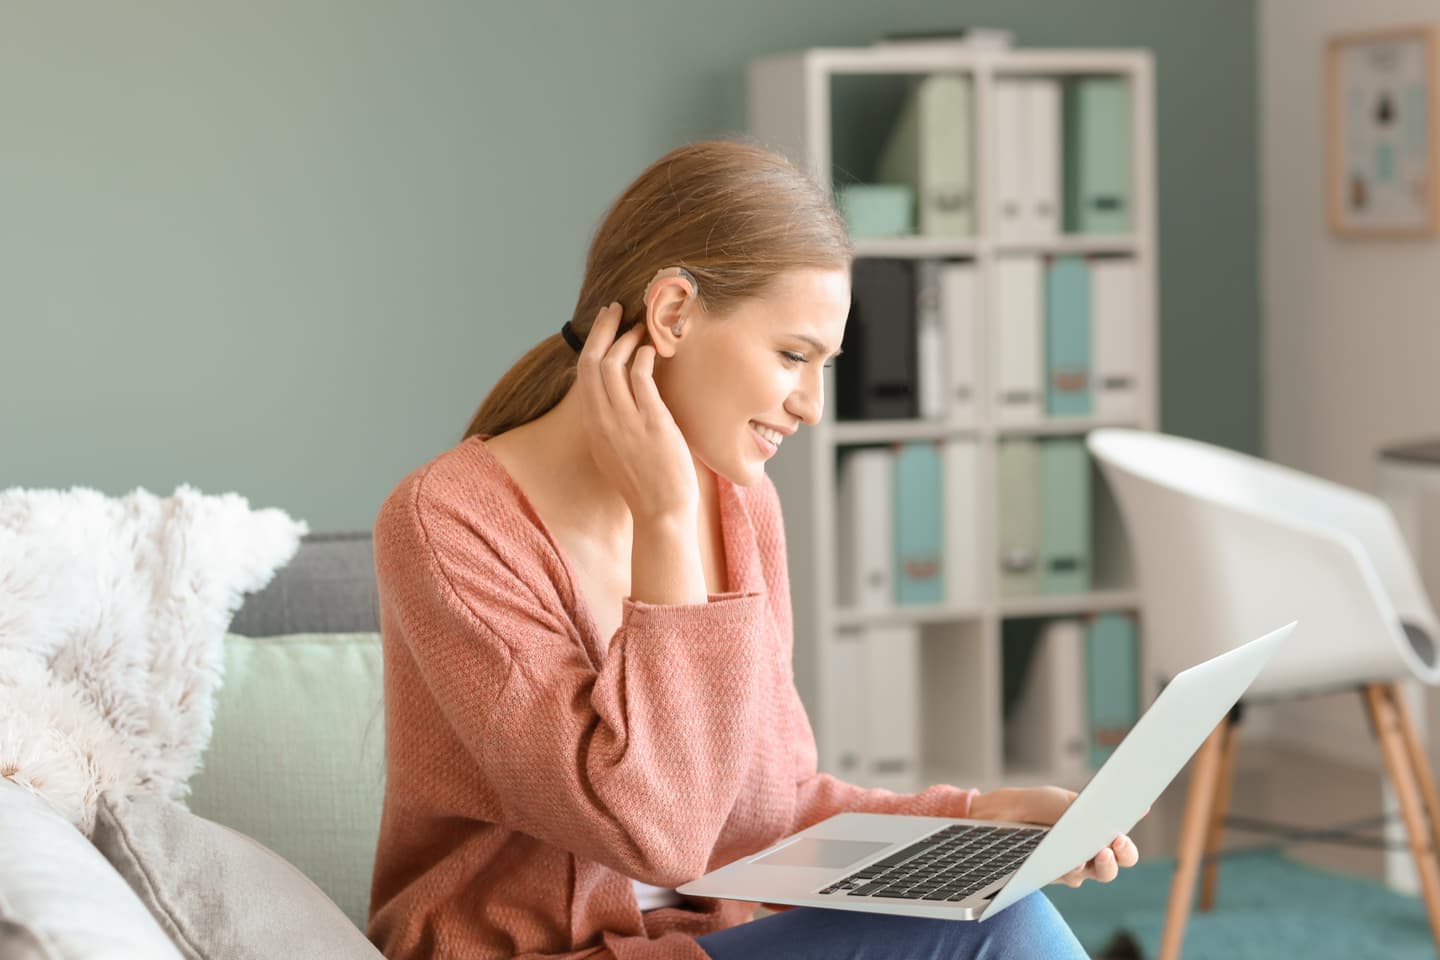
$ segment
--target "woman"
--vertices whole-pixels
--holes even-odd
[[[788,434],[822,416],[822,366],[839,351],[849,303],[850,243],[829,198],[784,158],[749,144],[716,140],[679,148],[653,164],[619,196],[596,232],[574,315],[503,377],[478,411],[462,442],[404,479],[383,505],[374,530],[384,638],[389,774],[372,891],[370,935],[391,959],[524,957],[713,958],[784,956],[1083,957],[1070,931],[1040,893],[980,925],[798,908],[750,922],[752,904],[680,898],[674,887],[830,815],[847,810],[1053,822],[1074,795],[1056,788],[979,793],[940,784],[913,796],[859,788],[816,772],[815,741],[790,675],[791,623],[780,505],[763,468]],[[1123,837],[1062,880],[1109,879],[1138,855]]]

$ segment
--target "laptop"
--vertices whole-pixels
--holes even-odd
[[[677,888],[683,895],[958,920],[984,920],[1088,861],[1137,822],[1225,716],[1295,628],[1294,622],[1175,675],[1057,822],[1049,827],[981,820],[856,813],[839,814]]]

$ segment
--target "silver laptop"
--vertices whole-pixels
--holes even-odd
[[[978,820],[853,813],[837,815],[678,888],[680,893],[693,896],[963,920],[987,918],[1086,862],[1137,823],[1295,629],[1295,622],[1184,671],[1174,677],[1060,819],[1051,827]]]

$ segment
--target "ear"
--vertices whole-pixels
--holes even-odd
[[[649,341],[655,348],[658,357],[667,358],[673,357],[681,342],[690,335],[690,328],[699,309],[693,285],[687,277],[676,275],[657,275],[646,291],[644,309]],[[680,333],[675,333],[676,324],[680,325]]]

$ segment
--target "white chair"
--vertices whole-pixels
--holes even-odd
[[[1146,701],[1177,671],[1296,618],[1297,632],[1250,688],[1247,702],[1349,688],[1362,691],[1400,807],[1434,936],[1440,945],[1440,867],[1435,856],[1440,827],[1440,795],[1397,682],[1414,678],[1440,684],[1436,618],[1392,514],[1378,498],[1288,468],[1200,442],[1148,432],[1104,429],[1090,433],[1087,442],[1115,494],[1134,554],[1143,606]],[[1211,906],[1222,823],[1227,813],[1234,759],[1234,714],[1211,735],[1194,760],[1160,956],[1164,960],[1178,958],[1198,869],[1208,855],[1202,909]]]

